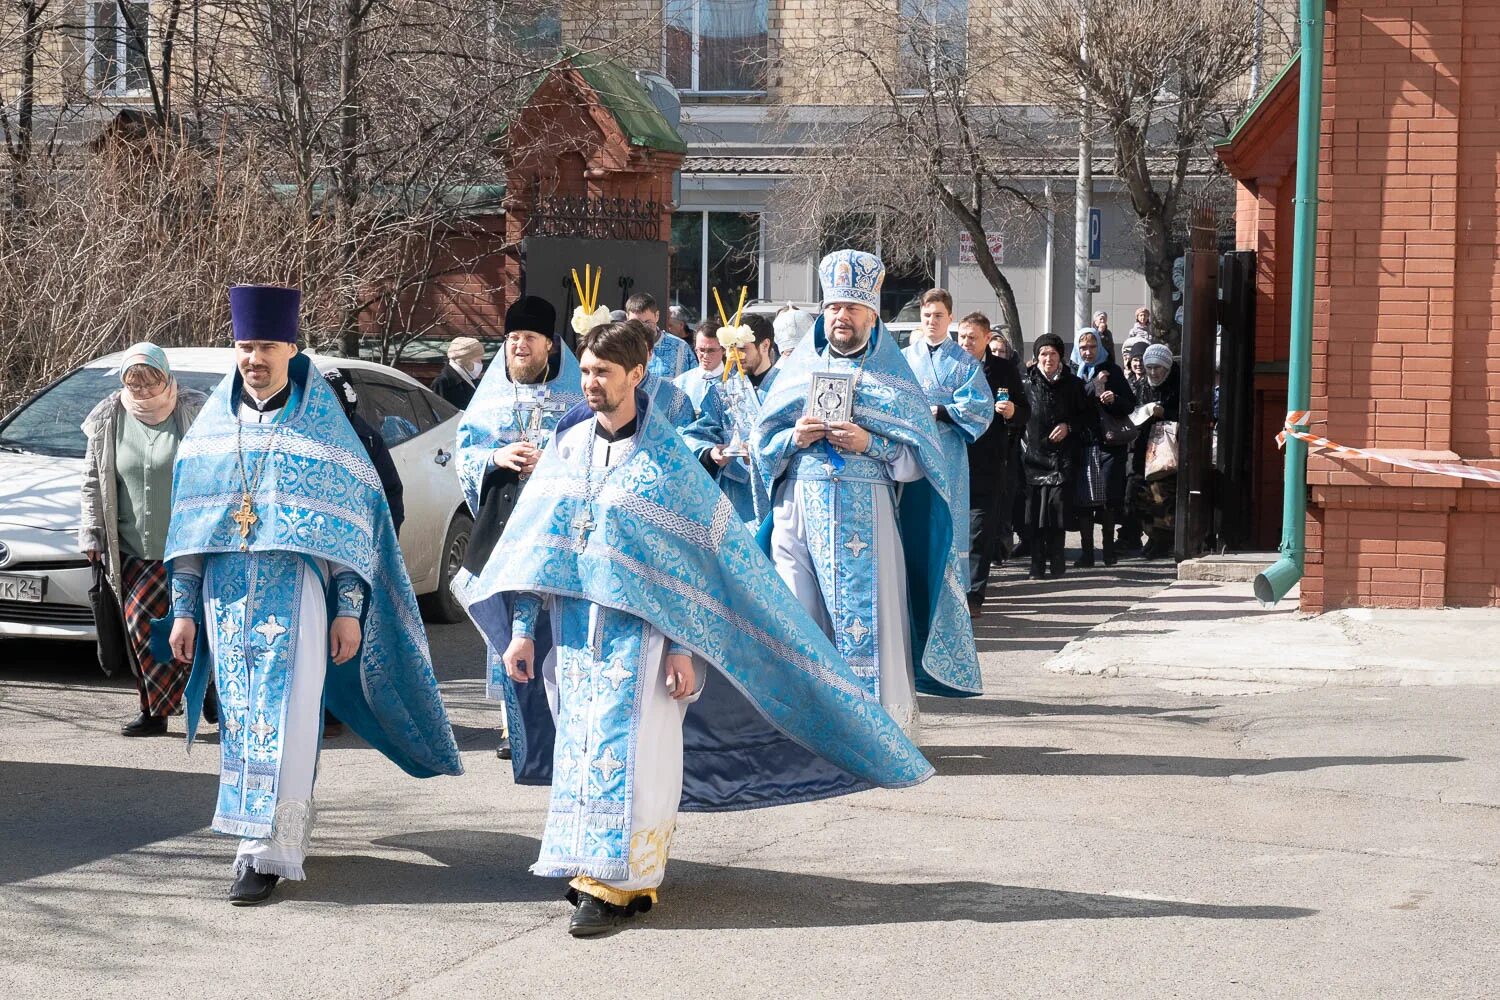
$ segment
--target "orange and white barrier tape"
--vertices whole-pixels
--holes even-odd
[[[1431,462],[1411,459],[1375,450],[1345,446],[1309,432],[1311,411],[1289,411],[1282,430],[1277,436],[1278,445],[1283,447],[1288,436],[1305,441],[1311,451],[1333,456],[1363,458],[1418,472],[1500,484],[1500,469],[1484,468],[1449,462]]]

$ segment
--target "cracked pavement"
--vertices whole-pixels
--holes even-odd
[[[434,627],[433,646],[468,772],[464,777],[414,782],[350,736],[324,744],[309,881],[280,888],[272,906],[237,910],[223,903],[235,841],[209,833],[218,749],[205,741],[185,755],[177,719],[172,740],[118,737],[135,704],[129,684],[102,678],[88,649],[6,641],[0,659],[0,946],[0,993],[8,997],[242,996],[250,988],[278,997],[571,996],[600,987],[648,997],[1178,997],[1461,998],[1495,996],[1500,964],[1493,924],[1500,901],[1500,691],[1490,687],[1248,688],[1197,682],[1050,674],[1042,664],[1072,639],[1169,584],[1170,566],[1132,563],[1038,583],[1001,568],[977,632],[988,694],[965,702],[923,698],[923,744],[939,775],[920,787],[763,811],[681,817],[660,907],[609,939],[570,940],[560,882],[531,877],[546,790],[517,787],[493,754],[495,710],[482,699],[480,644],[467,626]]]

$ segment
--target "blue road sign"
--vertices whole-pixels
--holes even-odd
[[[1102,209],[1093,206],[1090,210],[1089,223],[1089,260],[1098,262],[1102,258]]]

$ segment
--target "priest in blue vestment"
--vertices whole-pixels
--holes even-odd
[[[773,508],[760,534],[784,581],[840,651],[851,669],[909,733],[918,725],[917,692],[957,697],[982,693],[977,655],[962,582],[968,570],[957,562],[952,506],[968,502],[954,491],[958,474],[945,450],[923,390],[878,314],[884,265],[872,254],[842,249],[825,257],[819,267],[824,309],[807,339],[786,360],[762,408],[756,439],[757,463]],[[808,412],[815,385],[818,411]]]
[[[742,317],[750,342],[734,349],[741,352],[741,359],[707,391],[697,419],[683,433],[683,438],[732,504],[740,518],[754,531],[769,513],[770,507],[764,480],[754,468],[755,455],[749,446],[758,420],[761,403],[769,392],[778,372],[774,365],[774,324],[764,315],[752,314]]]
[[[994,417],[994,401],[982,366],[947,334],[952,320],[952,298],[946,290],[934,288],[923,294],[920,301],[921,324],[903,353],[919,384],[926,391],[948,467],[952,471],[950,511],[954,519],[953,538],[958,565],[964,568],[963,578],[967,581],[970,556],[970,521],[968,507],[970,472],[967,448],[988,429]]]
[[[517,299],[506,311],[503,363],[491,365],[458,427],[456,450],[457,472],[475,522],[463,566],[454,578],[453,590],[461,595],[483,569],[561,416],[583,401],[580,372],[574,355],[556,334],[556,311],[548,301],[530,294]],[[504,672],[497,649],[488,648],[487,657],[487,695],[503,702]],[[501,741],[497,752],[501,759],[510,759],[512,751],[503,714]]]
[[[694,352],[685,340],[663,329],[659,324],[660,314],[659,306],[654,296],[644,292],[631,295],[625,305],[626,318],[640,324],[648,333],[652,346],[650,359],[647,369],[648,374],[671,382],[694,366]]]
[[[850,670],[776,577],[774,569],[672,427],[656,415],[652,398],[640,389],[651,345],[633,323],[610,323],[590,330],[579,343],[586,404],[564,416],[476,586],[464,594],[471,615],[492,646],[505,652],[516,780],[552,786],[536,875],[571,879],[567,896],[576,906],[569,933],[582,937],[603,933],[656,903],[679,810],[740,810],[812,800],[879,786],[902,787],[925,780],[932,768]],[[517,692],[542,688],[548,710]],[[548,746],[546,754],[531,751],[532,740]]]
[[[267,900],[280,878],[302,879],[314,820],[313,791],[324,706],[410,775],[461,774],[459,756],[433,673],[427,642],[378,475],[332,390],[296,346],[300,294],[293,289],[241,285],[230,290],[237,370],[215,390],[179,448],[174,474],[173,509],[166,546],[173,606],[170,645],[173,657],[193,665],[187,687],[188,741],[191,749],[210,671],[218,691],[221,768],[213,830],[241,838],[229,900],[239,906]]]
[[[725,349],[716,336],[719,324],[716,320],[705,319],[694,334],[694,353],[698,359],[699,365],[673,379],[674,383],[688,398],[693,405],[695,417],[702,413],[703,401],[710,388],[722,378],[725,359]]]

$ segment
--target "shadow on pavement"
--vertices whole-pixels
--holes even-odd
[[[0,761],[0,801],[3,805],[4,848],[0,850],[0,884],[8,884],[73,868],[203,828],[217,790],[217,774],[186,773],[142,768]]]
[[[993,715],[1009,717],[1043,716],[1050,717],[1111,716],[1163,716],[1176,721],[1178,716],[1186,717],[1193,713],[1216,710],[1219,705],[1195,705],[1176,707],[1082,703],[1075,704],[1020,701],[1003,699],[979,698],[956,699],[921,696],[918,701],[923,714],[950,714]],[[1185,718],[1181,721],[1199,721]]]
[[[750,867],[672,860],[663,894],[663,905],[635,923],[643,928],[700,930],[799,927],[827,927],[965,920],[991,923],[1038,920],[1173,917],[1212,919],[1294,919],[1318,912],[1303,907],[1203,904],[971,882],[879,883]],[[285,886],[284,901],[319,900],[354,905],[557,901],[559,918],[569,912],[562,898],[566,880],[538,878],[527,873],[539,847],[537,839],[499,832],[445,829],[381,839],[376,844],[419,852],[439,864],[354,856],[308,858],[308,882]]]
[[[1330,767],[1449,763],[1460,762],[1466,758],[1438,755],[1360,756],[1320,756],[1255,759],[1152,755],[1073,753],[1060,747],[928,746],[921,749],[940,776],[1046,775],[1071,776],[1146,776],[1153,775],[1207,777],[1247,776],[1286,772],[1298,772]]]

